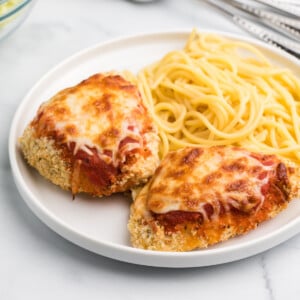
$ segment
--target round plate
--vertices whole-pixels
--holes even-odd
[[[21,154],[18,144],[18,140],[26,126],[34,116],[40,104],[62,89],[76,84],[94,73],[115,70],[121,71],[127,69],[135,72],[150,63],[162,57],[167,51],[183,48],[190,31],[177,31],[175,32],[155,33],[129,37],[112,41],[84,50],[61,63],[44,76],[30,91],[20,105],[14,117],[10,133],[9,146],[10,161],[15,181],[21,195],[32,210],[41,220],[61,236],[74,243],[93,252],[115,259],[137,264],[164,267],[191,267],[213,265],[241,259],[261,252],[278,244],[298,233],[300,228],[300,202],[296,200],[291,202],[288,208],[275,218],[262,224],[255,230],[246,235],[235,238],[206,249],[189,252],[179,253],[152,251],[131,248],[127,224],[131,199],[119,194],[110,197],[98,199],[78,194],[74,201],[70,192],[66,192],[47,181],[26,163]],[[231,38],[246,41],[257,46],[271,59],[278,64],[289,68],[296,72],[299,71],[300,64],[289,56],[283,53],[254,40],[218,32],[218,34]]]

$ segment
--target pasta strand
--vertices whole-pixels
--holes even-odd
[[[190,35],[186,44],[182,50],[171,51],[158,61],[140,71],[137,77],[137,82],[143,98],[151,113],[158,128],[161,141],[160,157],[163,157],[170,151],[189,146],[234,145],[245,147],[253,151],[276,154],[293,161],[300,165],[300,81],[291,71],[272,65],[269,61],[258,49],[246,43],[234,41],[212,34],[199,34],[195,29]]]

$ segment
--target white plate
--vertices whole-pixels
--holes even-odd
[[[272,247],[286,240],[300,231],[300,202],[296,200],[291,203],[287,209],[274,219],[264,223],[257,229],[244,236],[236,238],[207,249],[183,253],[157,252],[135,249],[130,246],[129,235],[127,228],[127,222],[129,214],[130,199],[118,194],[106,199],[93,199],[87,196],[77,195],[74,202],[70,193],[64,191],[45,180],[34,170],[28,166],[22,157],[18,145],[18,140],[27,124],[33,117],[39,105],[61,89],[75,84],[87,77],[97,72],[128,69],[135,71],[163,56],[167,51],[182,48],[188,37],[189,31],[177,31],[173,32],[158,33],[129,37],[104,43],[80,52],[60,64],[44,76],[31,90],[24,99],[15,114],[10,133],[9,148],[10,161],[15,181],[21,195],[32,210],[43,222],[63,237],[82,247],[94,252],[114,259],[142,265],[169,267],[191,267],[213,265],[233,261],[256,254]],[[280,52],[253,40],[222,33],[222,34],[235,39],[245,40],[257,46],[271,59],[299,73],[299,63]]]

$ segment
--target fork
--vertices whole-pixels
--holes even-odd
[[[300,17],[300,8],[295,6],[293,3],[289,3],[285,1],[266,0],[255,0],[255,1],[276,9],[280,10],[283,12],[288,13],[297,17]],[[299,5],[299,2],[298,3]]]
[[[241,28],[256,37],[300,59],[300,21],[290,17],[273,12],[268,12],[257,7],[253,7],[239,1],[235,0],[217,1],[219,0],[204,0],[225,13],[236,24]],[[241,11],[251,16],[253,20],[243,16],[235,11],[241,12]],[[282,12],[282,8],[277,6],[276,9],[278,12]],[[257,21],[269,27],[267,28],[262,25],[257,24]],[[270,0],[254,0],[260,2]],[[271,1],[273,5],[276,1]],[[286,36],[293,37],[291,39]],[[290,6],[294,6],[291,3]],[[285,9],[284,13],[286,13]]]
[[[255,17],[259,18],[260,21],[266,25],[286,35],[295,40],[300,41],[300,20],[285,16],[276,12],[272,12],[267,10],[263,8],[260,8],[246,4],[246,3],[235,0],[224,0],[228,3],[244,12],[245,12]]]

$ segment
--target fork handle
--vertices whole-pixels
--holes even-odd
[[[228,2],[235,7],[263,20],[268,20],[277,23],[282,23],[297,30],[300,30],[300,20],[295,18],[289,17],[289,16],[274,12],[268,11],[266,9],[255,6],[249,5],[247,3],[241,2],[238,0],[226,0],[226,2]],[[300,4],[300,0],[296,0],[299,1],[299,6]]]
[[[300,21],[293,18],[281,15],[273,12],[269,12],[263,9],[240,2],[236,0],[225,0],[231,5],[253,16],[259,18],[259,20],[272,29],[274,29],[294,39],[300,41]]]
[[[232,18],[235,23],[243,29],[245,30],[256,37],[270,44],[287,52],[300,59],[300,47],[299,43],[292,41],[264,28],[242,17],[240,17],[236,15],[235,14]]]
[[[276,9],[280,11],[283,11],[292,15],[297,16],[295,17],[300,17],[300,8],[295,6],[296,5],[288,4],[283,2],[279,2],[272,0],[254,0],[256,1],[269,6]]]

